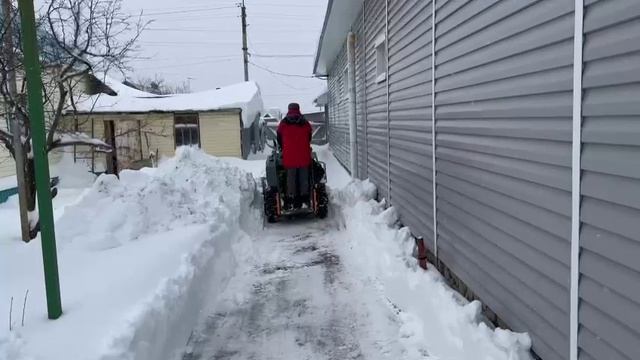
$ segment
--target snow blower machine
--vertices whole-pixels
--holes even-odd
[[[312,215],[323,220],[328,214],[328,205],[329,201],[326,186],[326,167],[325,163],[318,160],[314,151],[312,154],[312,165],[309,172],[309,185],[308,198],[288,199],[286,195],[286,185],[287,171],[282,165],[282,154],[275,141],[272,147],[273,151],[268,157],[266,161],[266,175],[262,180],[262,186],[264,205],[264,213],[266,218],[269,223],[274,223],[279,221],[283,218],[289,218]]]

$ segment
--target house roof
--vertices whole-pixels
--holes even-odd
[[[104,76],[104,83],[118,95],[112,96],[101,94],[81,98],[76,101],[77,111],[83,113],[132,113],[155,112],[189,112],[241,109],[242,119],[244,127],[250,127],[253,122],[260,114],[263,105],[259,86],[254,82],[244,82],[221,88],[192,93],[180,94],[157,95],[135,89],[124,84],[108,76]]]
[[[317,76],[326,76],[330,68],[338,54],[342,46],[346,40],[346,36],[350,30],[352,24],[362,9],[363,0],[329,0],[323,26],[316,53],[314,64],[314,74]]]
[[[313,101],[316,106],[326,106],[328,103],[328,96],[329,96],[328,92],[328,88],[325,87],[323,90]]]

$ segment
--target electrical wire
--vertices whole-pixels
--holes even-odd
[[[223,33],[239,33],[235,30],[224,29],[202,28],[147,28],[143,31],[157,31],[180,32],[200,32]],[[261,30],[260,33],[288,33],[292,34],[303,33],[315,33],[315,31],[303,31],[287,29],[275,30],[273,29]]]
[[[165,15],[169,15],[185,13],[202,12],[218,10],[227,9],[238,8],[235,6],[225,6],[227,7],[205,8],[199,8],[191,9],[179,10],[167,11],[155,12],[145,13],[143,12],[142,16],[150,16]]]
[[[173,68],[178,68],[188,66],[217,63],[223,62],[227,62],[231,61],[238,60],[239,56],[233,56],[235,57],[231,57],[224,59],[211,60],[195,62],[187,63],[183,63],[172,65],[150,66],[148,67],[152,69]]]
[[[258,57],[263,58],[303,58],[314,57],[314,55],[312,54],[266,54],[250,53],[250,56]]]
[[[249,65],[250,64],[258,68],[268,72],[275,75],[285,76],[290,77],[306,78],[313,79],[317,77],[310,75],[290,74],[280,72],[272,70],[268,68],[257,64],[253,62],[249,61]]]

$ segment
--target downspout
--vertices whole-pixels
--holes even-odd
[[[569,336],[570,360],[579,360],[579,328],[580,322],[579,315],[580,295],[579,291],[580,271],[580,250],[581,176],[582,114],[583,79],[584,23],[584,0],[575,0],[574,23],[574,37],[573,88],[572,133],[572,163],[571,167],[572,181],[572,198],[570,272],[570,331]]]
[[[355,63],[355,34],[349,31],[347,39],[348,78],[349,102],[349,125],[350,163],[350,171],[352,178],[357,178],[357,140],[356,133],[357,129],[356,122],[356,86]]]
[[[390,176],[390,167],[391,163],[390,154],[391,149],[390,118],[390,86],[389,45],[389,0],[385,0],[385,41],[386,63],[386,109],[387,125],[386,129],[387,141],[387,200],[390,205],[391,196],[390,189],[391,191]]]
[[[363,5],[362,14],[363,12],[362,21],[362,61],[361,65],[363,70],[363,93],[362,104],[363,122],[364,144],[364,154],[363,174],[359,174],[367,179],[369,175],[368,166],[369,168],[368,149],[368,115],[367,102],[366,59],[367,48],[366,33],[366,1],[363,1]]]

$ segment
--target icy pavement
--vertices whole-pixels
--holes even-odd
[[[192,336],[182,360],[211,359],[336,359],[401,359],[401,348],[397,341],[399,325],[391,308],[381,303],[378,309],[364,308],[358,298],[367,295],[355,290],[354,279],[348,276],[336,251],[335,242],[341,240],[335,224],[331,221],[319,222],[301,220],[294,223],[285,223],[269,226],[260,238],[255,241],[254,247],[256,263],[247,267],[246,271],[237,278],[231,280],[230,285]],[[373,322],[374,314],[382,315],[382,323],[377,319]]]

